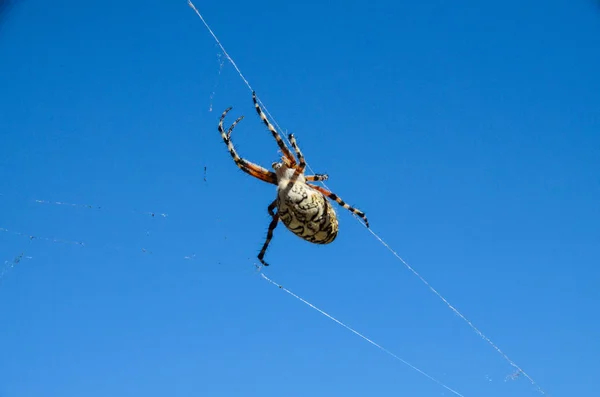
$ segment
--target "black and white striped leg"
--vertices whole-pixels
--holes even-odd
[[[297,144],[297,143],[293,134],[289,134],[289,136],[288,137],[292,146],[295,151],[297,158],[298,156],[299,163],[296,169],[298,173],[303,173],[306,166],[306,164],[305,159],[300,149]]]
[[[369,227],[369,223],[365,214],[361,211],[351,206],[346,203],[339,197],[335,194],[319,186],[311,185],[313,184],[307,184],[312,188],[320,192],[329,198],[337,202],[341,206],[362,218],[365,223],[367,227]]]
[[[326,174],[316,174],[314,175],[309,175],[305,176],[305,180],[308,181],[324,181],[328,180],[328,175]]]
[[[287,147],[279,134],[275,128],[270,122],[260,107],[257,100],[255,92],[253,92],[253,99],[256,111],[263,122],[271,132],[277,143],[277,144],[286,158],[290,161],[292,165],[295,165],[296,163],[295,159],[288,147]]]
[[[234,128],[245,116],[240,116],[229,128],[227,131],[224,130],[223,123],[225,117],[232,107],[230,107],[224,111],[221,117],[218,125],[218,129],[221,135],[223,140],[226,145],[231,156],[237,166],[243,171],[259,179],[272,184],[276,184],[276,175],[272,172],[258,165],[252,163],[240,157],[237,152],[230,138],[232,132]]]

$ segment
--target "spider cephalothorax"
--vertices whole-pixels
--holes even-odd
[[[293,233],[307,241],[318,244],[329,244],[336,238],[338,231],[338,221],[334,210],[327,197],[335,201],[340,205],[362,218],[368,227],[368,221],[364,213],[350,206],[333,193],[321,187],[307,182],[328,180],[328,176],[323,174],[309,175],[303,175],[306,164],[304,157],[297,144],[293,134],[289,134],[289,140],[297,156],[297,160],[281,138],[279,134],[269,121],[258,104],[255,93],[253,93],[253,99],[256,111],[262,120],[271,132],[283,154],[281,162],[272,163],[273,172],[239,157],[230,139],[233,128],[245,116],[240,116],[225,133],[223,126],[223,121],[226,115],[232,108],[230,107],[223,112],[218,127],[222,137],[236,165],[243,171],[265,182],[277,185],[277,197],[268,207],[268,211],[272,218],[268,231],[266,241],[257,257],[263,265],[269,266],[263,259],[279,219]]]

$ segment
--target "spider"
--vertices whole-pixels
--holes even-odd
[[[335,210],[327,198],[333,200],[343,207],[362,218],[368,228],[369,226],[367,218],[363,212],[350,206],[335,194],[321,187],[308,183],[310,181],[324,181],[328,179],[328,174],[303,175],[306,165],[305,159],[292,133],[288,137],[297,157],[297,160],[268,119],[258,104],[255,92],[253,92],[253,100],[256,111],[273,136],[283,154],[280,162],[272,163],[273,172],[240,157],[236,151],[230,137],[234,128],[245,116],[241,116],[225,131],[223,127],[223,120],[232,107],[227,108],[221,115],[218,129],[235,163],[241,170],[258,179],[277,186],[277,197],[267,208],[268,212],[272,219],[269,226],[266,239],[258,257],[263,266],[270,266],[264,260],[265,254],[279,220],[293,233],[306,241],[317,244],[328,244],[334,241],[338,233],[338,222]]]

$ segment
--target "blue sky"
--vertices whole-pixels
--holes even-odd
[[[230,64],[220,65],[219,49],[186,1],[22,1],[4,15],[0,27],[0,229],[0,265],[7,271],[0,281],[0,396],[92,397],[97,396],[450,396],[447,391],[264,280],[253,269],[269,223],[266,207],[275,198],[275,188],[243,174],[234,165],[215,127],[223,109],[234,106],[229,119],[245,115],[232,137],[242,156],[268,167],[278,157],[276,145],[253,111],[251,93]],[[593,1],[395,2],[200,2],[197,6],[282,128],[294,134],[313,170],[330,175],[328,186],[346,201],[366,212],[373,229],[552,396],[592,395],[598,388],[600,247],[600,9]],[[341,233],[332,245],[315,247],[279,226],[266,257],[271,266],[265,274],[465,396],[520,397],[540,395],[526,379],[504,381],[514,369],[430,291],[346,211],[339,209]],[[12,268],[2,265],[24,252],[22,261]],[[78,206],[35,202],[75,202]]]

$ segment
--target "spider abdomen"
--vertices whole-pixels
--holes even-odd
[[[277,204],[279,217],[286,227],[292,232],[303,239],[310,242],[318,244],[328,244],[335,240],[338,232],[338,222],[335,211],[332,206],[324,195],[301,182],[297,182],[278,189],[278,199]]]

